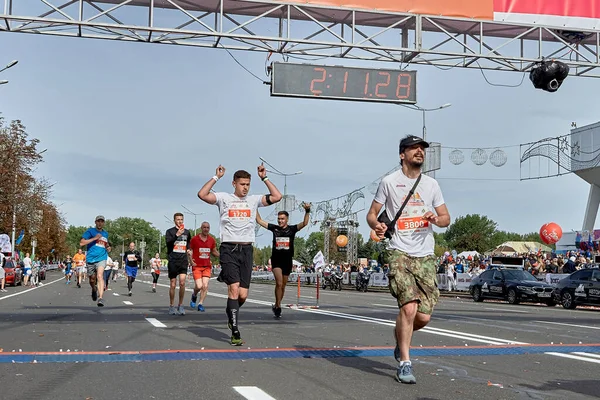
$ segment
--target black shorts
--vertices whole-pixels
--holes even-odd
[[[272,269],[274,269],[278,268],[282,270],[282,275],[284,276],[288,276],[291,274],[292,270],[292,262],[286,263],[288,262],[274,261],[276,262],[272,262]]]
[[[188,268],[187,263],[183,263],[171,262],[168,265],[168,275],[169,279],[174,279],[183,274],[183,275],[187,275]]]
[[[221,243],[219,251],[220,255],[220,262],[222,270],[222,280],[228,285],[236,283],[239,283],[241,288],[249,288],[251,279],[253,260],[253,248],[252,244]]]

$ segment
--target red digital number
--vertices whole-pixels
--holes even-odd
[[[313,94],[317,95],[322,93],[322,90],[318,90],[314,89],[315,82],[316,83],[322,83],[325,81],[326,77],[326,70],[323,68],[314,68],[315,73],[316,72],[322,72],[322,77],[320,78],[316,78],[311,81],[310,89]]]
[[[345,94],[346,92],[348,76],[348,71],[346,71],[344,77],[343,93]]]
[[[388,96],[385,94],[380,94],[379,91],[380,87],[385,87],[389,86],[391,78],[390,74],[387,72],[379,72],[379,75],[383,76],[387,76],[387,79],[385,83],[378,83],[376,86],[375,93],[376,97],[385,98]]]
[[[402,74],[398,74],[396,95],[398,99],[406,99],[410,97],[410,91],[412,78],[410,74],[400,73]],[[401,78],[407,78],[407,83],[403,83]]]
[[[367,96],[368,90],[369,77],[369,73],[367,71],[365,81],[364,94],[366,96]]]

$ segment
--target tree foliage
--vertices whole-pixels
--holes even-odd
[[[36,251],[36,257],[44,259],[62,255],[66,252],[65,241],[65,222],[57,208],[50,200],[52,186],[46,178],[34,176],[35,167],[43,161],[42,152],[38,148],[39,140],[35,138],[30,138],[22,122],[18,120],[8,123],[0,116],[0,195],[0,233],[11,234],[13,214],[16,213],[16,236],[24,230],[24,238],[16,249],[22,252],[32,252],[32,243],[34,238],[37,242]]]

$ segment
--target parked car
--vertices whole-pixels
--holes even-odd
[[[567,277],[563,278],[557,283],[553,293],[554,300],[567,309],[574,309],[578,304],[596,305],[600,304],[600,268],[591,268],[589,269],[582,269],[574,272]]]
[[[469,289],[471,295],[474,301],[479,302],[485,299],[502,299],[507,301],[511,304],[517,304],[522,301],[542,302],[550,306],[555,306],[556,302],[553,296],[554,286],[538,280],[530,273],[521,269],[496,268],[484,272],[472,280]]]
[[[23,275],[23,271],[17,264],[16,268],[13,260],[7,260],[4,267],[5,271],[5,285],[8,286],[13,285],[11,286],[21,285]]]

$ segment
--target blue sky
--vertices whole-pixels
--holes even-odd
[[[395,105],[279,98],[270,98],[268,88],[239,67],[224,50],[57,37],[2,32],[0,36],[1,66],[16,58],[20,64],[0,75],[11,82],[0,87],[0,110],[7,119],[22,119],[30,135],[41,140],[40,149],[48,148],[38,172],[56,182],[54,196],[70,225],[89,225],[99,212],[112,219],[120,216],[143,217],[162,230],[170,227],[165,218],[186,206],[211,223],[216,234],[218,223],[216,207],[204,204],[195,197],[198,190],[212,175],[220,163],[227,168],[227,178],[218,183],[215,190],[230,191],[229,181],[235,169],[246,169],[254,174],[262,156],[284,172],[302,170],[304,174],[288,179],[288,192],[312,203],[347,193],[365,185],[398,164],[397,143],[403,135],[421,133],[421,114]],[[428,140],[442,142],[442,169],[436,173],[452,218],[471,213],[485,214],[498,223],[500,229],[524,233],[538,230],[545,222],[556,221],[565,231],[581,229],[589,185],[574,175],[530,181],[519,181],[519,147],[505,148],[509,160],[504,167],[474,166],[466,150],[464,163],[456,167],[447,160],[452,148],[510,146],[568,133],[573,120],[580,126],[598,121],[596,93],[600,90],[600,79],[569,77],[557,93],[551,94],[533,88],[527,77],[519,88],[491,87],[477,70],[454,69],[446,72],[432,67],[414,67],[418,72],[418,104],[429,108],[452,102],[452,107],[427,114]],[[264,78],[265,54],[234,52],[237,59],[256,74]],[[485,72],[490,81],[518,85],[521,74]],[[250,193],[265,193],[264,185],[255,179]],[[369,235],[364,212],[360,213],[362,234]],[[262,234],[258,245],[269,244],[270,235]],[[390,64],[362,63],[361,66],[394,67]],[[271,179],[283,190],[283,179],[271,175]],[[368,191],[363,206],[368,208],[373,196]],[[186,215],[187,225],[193,226],[193,216]],[[301,218],[300,212],[293,214],[292,223]]]

